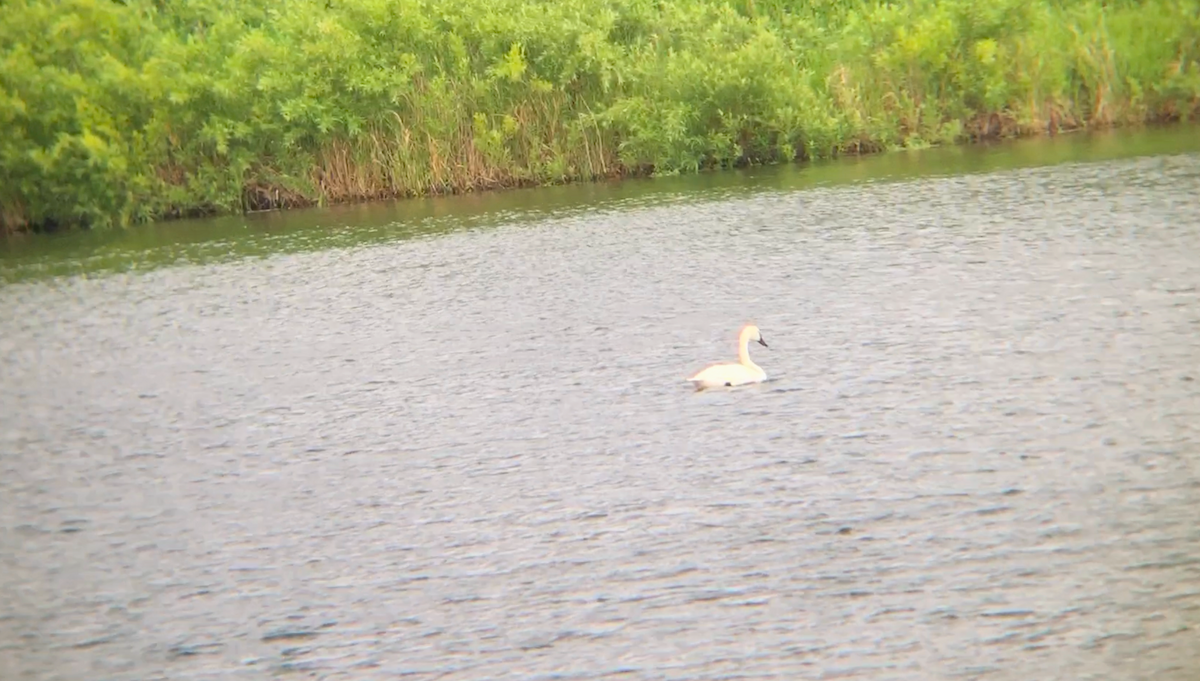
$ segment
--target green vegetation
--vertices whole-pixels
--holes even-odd
[[[693,171],[703,167],[773,162],[1003,135],[1186,118],[1200,111],[1200,0],[757,0],[258,0],[2,0],[0,19],[0,230],[71,225],[110,226],[163,217],[600,178],[628,173]]]

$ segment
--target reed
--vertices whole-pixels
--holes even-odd
[[[6,0],[0,27],[0,227],[4,231],[72,226],[109,227],[168,217],[598,179],[628,174],[693,172],[703,168],[779,162],[1071,129],[1187,119],[1200,111],[1200,0],[897,0],[394,0],[260,1],[250,4],[228,0]]]

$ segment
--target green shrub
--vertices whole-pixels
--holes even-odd
[[[0,9],[0,179],[0,230],[63,225],[116,226],[160,217],[590,179],[626,173],[691,172],[702,168],[826,157],[841,153],[955,142],[974,137],[1189,117],[1200,104],[1200,0],[994,0],[988,4],[964,0],[459,0],[325,0],[321,2],[194,0],[7,0]]]

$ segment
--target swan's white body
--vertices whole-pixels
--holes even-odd
[[[694,384],[697,390],[702,390],[707,388],[733,386],[762,382],[766,379],[766,372],[749,358],[748,345],[753,340],[767,347],[756,325],[746,325],[740,332],[738,342],[738,362],[717,364],[710,366],[686,380]]]

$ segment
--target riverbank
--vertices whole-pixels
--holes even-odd
[[[247,6],[227,0],[189,2],[82,0],[9,2],[0,32],[0,124],[13,133],[0,140],[0,232],[77,226],[112,227],[153,219],[598,179],[632,174],[692,172],[703,168],[826,158],[840,154],[1190,118],[1200,110],[1200,2],[995,2],[983,7],[967,0],[915,0],[889,5],[860,1],[778,2],[682,0],[568,0],[546,4],[517,0],[467,0],[450,6],[430,0],[333,0],[320,6],[272,0]]]

